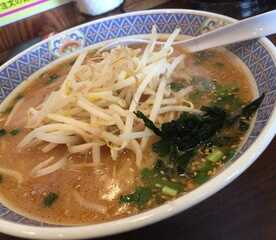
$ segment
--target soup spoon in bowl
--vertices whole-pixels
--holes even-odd
[[[198,36],[187,40],[175,41],[172,45],[179,45],[185,49],[190,52],[197,52],[216,47],[223,46],[234,43],[257,38],[270,35],[276,33],[276,26],[275,22],[276,18],[276,10],[268,12],[231,24],[225,26],[215,30]],[[151,42],[147,39],[124,38],[113,41],[109,44],[100,49],[101,51],[112,48],[118,45],[146,44]],[[164,42],[158,40],[157,44],[164,44]]]

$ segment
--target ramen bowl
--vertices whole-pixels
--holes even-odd
[[[43,239],[77,239],[101,237],[132,230],[157,222],[183,211],[204,200],[224,187],[236,178],[254,162],[274,137],[276,130],[276,111],[274,107],[276,99],[276,51],[274,46],[266,37],[258,40],[248,41],[227,46],[228,50],[238,57],[246,67],[258,94],[266,93],[265,99],[259,109],[248,137],[233,160],[221,172],[199,187],[181,197],[150,210],[128,217],[99,224],[80,226],[67,226],[51,225],[28,218],[0,204],[0,232],[24,238]],[[84,48],[93,46],[114,39],[131,36],[133,37],[150,34],[153,24],[159,33],[168,34],[173,32],[176,27],[181,28],[181,34],[192,37],[236,21],[228,17],[212,13],[190,10],[164,9],[158,10],[136,12],[114,16],[87,23],[65,31],[39,43],[21,53],[9,61],[0,68],[0,100],[3,101],[15,87],[48,64],[67,58]]]

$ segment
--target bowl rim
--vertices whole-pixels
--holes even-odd
[[[160,206],[136,215],[108,222],[90,225],[80,226],[48,227],[30,226],[12,222],[6,220],[0,219],[0,232],[17,237],[22,237],[32,239],[80,239],[102,237],[116,234],[132,230],[161,221],[185,210],[195,205],[211,196],[233,181],[253,163],[265,149],[272,140],[276,133],[276,110],[275,106],[267,123],[260,134],[252,145],[234,162],[228,167],[216,176],[196,189],[183,196]],[[56,37],[78,29],[81,27],[89,26],[91,22],[96,23],[108,20],[135,15],[149,14],[164,14],[168,13],[193,14],[204,16],[211,18],[213,17],[228,21],[232,23],[238,21],[233,18],[219,14],[204,11],[185,9],[158,9],[152,10],[136,11],[129,13],[120,14],[92,21],[73,27],[40,42],[18,54],[0,67],[0,71],[17,59],[29,51],[51,40]],[[263,37],[257,41],[268,51],[272,58],[276,66],[276,48],[267,38]]]

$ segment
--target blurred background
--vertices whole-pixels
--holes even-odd
[[[13,9],[17,7],[8,6],[9,0],[0,0],[0,65],[19,52],[31,45],[50,35],[82,23],[105,16],[134,11],[156,8],[180,8],[197,9],[220,13],[236,18],[241,19],[264,12],[269,10],[276,9],[276,0],[100,0],[79,0],[75,1],[65,0],[50,0],[43,3],[49,7],[33,6],[29,13],[24,16],[24,12],[16,13]],[[14,15],[8,19],[5,8],[12,7],[11,11]],[[36,1],[28,1],[34,5]]]

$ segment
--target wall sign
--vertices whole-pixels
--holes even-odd
[[[71,1],[72,0],[0,0],[0,27],[8,24],[22,19],[39,13],[56,7],[62,5]]]

